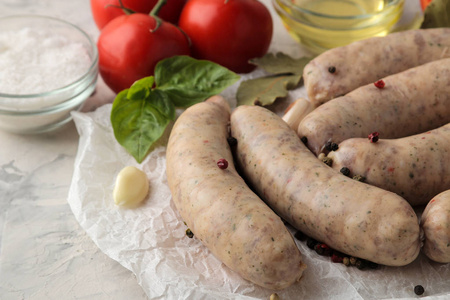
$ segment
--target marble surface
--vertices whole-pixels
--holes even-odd
[[[56,132],[33,136],[17,135],[0,132],[0,299],[148,299],[132,273],[100,251],[76,221],[67,202],[67,196],[72,177],[79,136],[72,121],[70,124]],[[93,39],[97,39],[99,33],[92,19],[88,0],[1,0],[0,5],[0,16],[23,14],[36,14],[57,17],[77,25],[89,34]],[[114,95],[100,80],[97,86],[97,92],[86,104],[84,110],[88,111],[113,100]]]
[[[67,202],[67,197],[72,178],[75,158],[79,142],[79,136],[73,122],[55,132],[31,136],[10,134],[0,131],[0,299],[132,299],[136,300],[148,299],[132,272],[126,269],[99,250],[95,244],[78,224]],[[88,0],[0,0],[0,17],[18,14],[35,14],[51,16],[64,19],[79,26],[96,40],[99,33],[92,19]],[[104,104],[112,102],[114,95],[100,79],[94,96],[90,98],[84,107],[84,111],[91,111]],[[283,31],[280,21],[274,18],[276,29],[279,33]],[[266,4],[270,5],[270,0],[263,0]],[[289,55],[291,49],[286,49]]]

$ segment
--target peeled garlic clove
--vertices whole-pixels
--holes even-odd
[[[311,104],[308,100],[303,98],[299,98],[290,105],[289,106],[286,110],[284,115],[282,118],[291,128],[297,132],[297,131],[299,124],[304,117],[313,110],[313,106]]]
[[[127,166],[121,170],[117,176],[114,189],[113,194],[114,203],[119,206],[128,207],[134,207],[143,201],[148,193],[149,185],[147,177],[145,173],[137,168],[132,166]]]

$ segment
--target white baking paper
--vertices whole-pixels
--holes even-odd
[[[74,119],[80,135],[80,140],[71,187],[69,192],[68,201],[77,220],[102,251],[125,267],[132,271],[150,299],[268,299],[274,291],[262,288],[242,279],[221,263],[195,237],[191,239],[185,235],[186,226],[175,209],[167,183],[165,171],[165,146],[169,132],[159,141],[145,161],[140,165],[115,141],[109,119],[111,105],[107,104],[90,113],[73,113]],[[332,263],[328,257],[321,257],[306,247],[305,242],[297,242],[308,267],[301,282],[277,293],[284,299],[416,299],[413,289],[415,285],[422,284],[426,292],[421,299],[450,299],[450,266],[430,262],[422,255],[413,263],[405,267],[382,267],[378,269],[361,271],[354,267],[347,267],[342,264]],[[145,171],[149,179],[150,191],[143,205],[134,209],[123,209],[114,205],[112,193],[116,176],[122,167],[133,165]]]
[[[102,251],[134,273],[138,281],[150,299],[220,299],[268,299],[274,291],[261,288],[241,278],[215,258],[196,238],[190,239],[185,234],[186,227],[175,209],[165,175],[165,147],[168,137],[168,130],[144,162],[140,165],[115,141],[109,119],[111,104],[107,104],[90,113],[73,113],[74,120],[80,135],[80,141],[68,201],[77,220]],[[289,288],[277,292],[282,300],[313,299],[347,300],[358,299],[450,299],[450,266],[430,262],[421,254],[416,261],[405,267],[381,267],[376,270],[361,271],[354,267],[346,267],[342,264],[332,263],[328,257],[321,257],[306,247],[306,243],[297,241],[307,267],[302,280]],[[145,171],[149,179],[150,191],[143,205],[135,209],[123,209],[115,206],[112,195],[115,178],[122,168],[130,165],[135,166]],[[274,37],[270,49],[272,53],[281,51],[294,57],[306,55],[289,36],[278,19],[274,17]],[[287,100],[278,102],[269,108],[280,114],[289,103],[299,97],[307,97],[303,87],[289,93]],[[237,83],[223,92],[223,96],[234,106]],[[242,80],[265,75],[260,69],[243,76]],[[418,284],[423,285],[426,293],[420,297],[415,295],[413,289]],[[275,15],[269,1],[265,1],[271,12]]]

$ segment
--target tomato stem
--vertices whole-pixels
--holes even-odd
[[[106,7],[113,7],[122,9],[123,12],[127,15],[129,15],[135,13],[134,11],[128,8],[123,5],[122,0],[118,0],[119,4],[119,6],[115,5],[106,5]]]
[[[150,12],[150,16],[157,16],[162,7],[167,3],[167,0],[159,0]]]

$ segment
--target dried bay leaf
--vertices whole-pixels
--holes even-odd
[[[310,57],[303,57],[295,59],[281,52],[275,54],[269,53],[262,57],[250,60],[250,63],[254,64],[263,69],[269,73],[274,74],[284,74],[288,73],[301,75],[305,66],[311,59]]]
[[[288,90],[295,88],[299,83],[302,75],[292,74],[285,74],[283,75],[276,75],[258,78],[242,82],[238,89],[236,97],[238,105],[257,105],[264,106],[272,104],[276,99],[286,97],[288,93]]]
[[[279,52],[275,54],[269,53],[262,57],[253,59],[249,61],[272,75],[248,80],[241,83],[236,93],[237,105],[257,105],[266,106],[271,104],[279,98],[283,98],[288,95],[288,91],[297,87],[301,80],[304,67],[312,58],[308,57],[303,57],[296,59],[289,56],[283,53]]]

